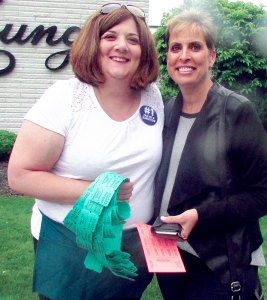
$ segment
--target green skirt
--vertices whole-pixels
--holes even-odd
[[[136,229],[127,230],[123,232],[121,250],[130,254],[131,256],[130,260],[134,263],[138,270],[138,276],[132,281],[116,276],[104,267],[101,274],[85,268],[84,263],[87,253],[88,252],[78,247],[76,243],[76,236],[63,225],[54,221],[43,215],[40,236],[36,253],[33,281],[33,292],[37,292],[53,300],[100,300],[116,298],[123,298],[140,297],[152,279],[153,274],[148,273],[144,256],[138,233]]]

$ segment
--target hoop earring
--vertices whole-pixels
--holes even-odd
[[[213,78],[214,77],[214,73],[212,67],[209,67],[209,71],[208,71],[210,78]]]

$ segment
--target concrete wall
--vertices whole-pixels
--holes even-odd
[[[4,0],[0,1],[0,129],[2,129],[18,133],[20,127],[24,116],[30,108],[49,86],[57,80],[70,78],[74,76],[69,64],[65,67],[56,71],[51,71],[45,66],[45,62],[48,57],[54,53],[69,49],[69,46],[65,44],[62,40],[56,45],[48,45],[46,39],[46,34],[36,45],[32,44],[33,37],[26,42],[22,40],[30,35],[37,26],[43,25],[45,30],[53,26],[57,26],[57,30],[52,41],[59,39],[65,33],[67,29],[73,26],[81,27],[89,15],[100,8],[103,4],[110,3],[110,1],[104,1],[90,0],[86,1],[78,0]],[[137,0],[133,1],[119,1],[119,3],[126,4],[132,4],[142,8],[148,16],[149,0]],[[48,61],[48,67],[53,68],[57,68],[61,64],[67,55],[57,55]],[[8,52],[15,58],[15,67],[7,74],[3,74],[3,70],[9,66],[10,60]],[[15,37],[22,25],[27,25],[24,33],[20,40],[17,35],[17,42],[11,39]],[[73,41],[77,35],[77,31],[67,35],[67,40]],[[8,34],[4,34],[4,29],[8,30],[7,24],[14,24]],[[7,51],[8,53],[1,52],[1,50]]]

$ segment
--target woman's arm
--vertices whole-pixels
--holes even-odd
[[[49,172],[60,157],[62,151],[64,146],[64,136],[44,128],[29,121],[25,120],[22,125],[21,129],[16,140],[10,159],[8,167],[8,180],[10,188],[20,193],[43,200],[65,204],[74,204],[90,184],[90,181],[78,180],[58,176]]]
[[[26,119],[23,123],[13,148],[8,167],[8,180],[10,188],[20,193],[36,198],[51,202],[63,204],[74,204],[92,182],[93,181],[78,180],[59,176],[49,172],[60,157],[62,151],[64,146],[64,137],[59,134],[28,121]],[[132,182],[122,183],[117,196],[118,201],[129,200],[132,194],[133,186]]]
[[[203,233],[210,234],[228,229],[233,229],[254,221],[267,214],[267,146],[266,133],[255,110],[249,102],[241,104],[235,114],[232,125],[230,129],[230,151],[228,159],[230,164],[235,171],[235,176],[239,179],[232,182],[238,192],[230,194],[222,200],[213,202],[206,205],[202,205],[197,208],[199,217],[198,228]]]

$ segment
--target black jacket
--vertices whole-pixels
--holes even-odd
[[[226,243],[226,231],[230,232],[233,241],[236,266],[238,274],[251,263],[251,253],[259,247],[263,242],[259,226],[258,219],[267,214],[267,145],[266,134],[259,118],[249,100],[242,96],[235,93],[230,95],[227,104],[224,130],[226,146],[221,149],[219,135],[219,128],[222,121],[221,111],[229,91],[215,81],[208,94],[207,98],[188,135],[182,154],[171,195],[168,211],[169,215],[177,215],[191,208],[197,208],[199,219],[198,223],[192,231],[188,239],[189,243],[204,262],[219,278],[226,287],[230,284],[230,276]],[[166,116],[164,132],[164,146],[162,160],[156,179],[155,202],[155,217],[159,214],[161,201],[166,180],[174,140],[178,124],[183,101],[181,93],[174,99],[170,100],[166,107]],[[228,197],[222,197],[222,190],[221,186],[223,169],[226,173]],[[227,158],[222,157],[225,152]]]

